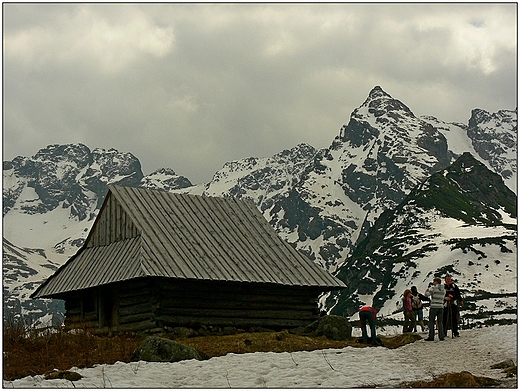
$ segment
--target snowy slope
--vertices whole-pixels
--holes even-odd
[[[466,152],[449,167],[432,176],[415,188],[395,210],[381,215],[365,240],[359,243],[352,256],[338,271],[337,276],[347,283],[348,289],[328,298],[332,313],[347,316],[353,316],[361,304],[374,304],[381,315],[402,318],[399,308],[404,290],[414,285],[423,293],[435,276],[441,277],[450,273],[466,297],[465,319],[475,321],[478,313],[486,312],[487,317],[502,316],[516,321],[517,254],[516,195],[504,185],[501,177],[493,173]],[[498,299],[506,303],[503,309],[495,309]]]
[[[3,263],[3,311],[4,317],[25,315],[29,315],[31,322],[42,323],[46,325],[61,324],[63,319],[64,307],[63,302],[55,300],[30,300],[29,295],[47,278],[51,275],[68,259],[68,255],[53,253],[50,258],[44,249],[38,249],[20,248],[4,239],[2,259]]]
[[[395,263],[392,272],[399,277],[392,289],[395,293],[387,302],[380,314],[388,316],[397,314],[398,319],[403,318],[398,310],[401,306],[402,293],[414,284],[423,293],[435,276],[442,276],[448,273],[453,274],[457,284],[464,293],[466,304],[472,303],[472,310],[479,309],[494,312],[498,301],[506,301],[508,309],[517,310],[517,256],[515,230],[502,227],[469,226],[461,221],[441,216],[437,213],[422,216],[429,220],[430,227],[417,230],[416,237],[423,239],[420,243],[408,246],[404,244],[403,258],[411,256],[415,263],[415,267],[410,267],[405,263]],[[478,294],[479,290],[499,294],[492,300]],[[467,247],[455,246],[465,240],[469,243]],[[516,313],[511,313],[507,318],[516,320]],[[422,254],[413,258],[414,252]],[[368,300],[373,295],[365,295]]]
[[[462,153],[467,152],[471,153],[474,157],[479,157],[473,146],[472,140],[467,135],[468,126],[460,123],[448,123],[440,120],[432,116],[421,116],[420,118],[434,127],[446,138],[449,147],[449,151],[453,153],[453,155],[457,157],[461,155]],[[489,164],[487,168],[492,168]]]

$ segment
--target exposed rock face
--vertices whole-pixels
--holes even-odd
[[[198,350],[168,339],[154,336],[150,336],[145,338],[145,339],[138,348],[132,355],[132,360],[140,360],[152,362],[175,362],[192,359],[201,360],[210,359],[206,354]]]
[[[248,198],[253,200],[263,213],[272,208],[276,201],[284,199],[310,168],[317,152],[315,148],[306,144],[300,144],[289,150],[285,150],[269,158],[257,158],[253,157],[226,163],[221,170],[214,174],[213,178],[204,188],[203,195],[239,198]]]
[[[175,173],[175,171],[169,168],[161,168],[146,176],[141,179],[140,186],[152,189],[156,189],[168,191],[180,189],[189,187],[193,186],[189,179],[183,176],[180,176]]]
[[[509,110],[501,110],[496,113],[490,113],[481,109],[474,109],[472,111],[467,132],[468,136],[473,142],[473,146],[480,157],[489,162],[490,167],[497,173],[501,175],[505,180],[516,179],[517,167],[517,143],[518,139],[517,120],[517,110],[513,111]]]
[[[4,186],[3,193],[4,204],[3,215],[9,212],[17,204],[21,213],[32,214],[38,213],[43,214],[59,207],[70,209],[70,217],[80,220],[92,219],[102,203],[108,188],[108,184],[116,184],[130,186],[138,186],[143,177],[139,160],[129,153],[120,153],[114,149],[106,150],[96,149],[91,152],[89,148],[82,144],[68,144],[66,145],[51,145],[38,151],[32,158],[18,157],[10,161],[3,162],[3,170],[4,178],[8,184]],[[20,199],[21,193],[29,189],[35,193],[35,198],[28,200]]]

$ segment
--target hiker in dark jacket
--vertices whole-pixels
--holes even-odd
[[[375,345],[378,344],[375,327],[376,315],[376,311],[373,307],[369,306],[364,306],[359,310],[360,325],[362,333],[362,343],[368,343],[367,323],[370,327],[371,333],[371,343]]]
[[[423,308],[423,304],[422,301],[429,301],[430,299],[423,294],[419,293],[416,286],[411,286],[412,298],[412,308],[415,315],[414,317],[415,319],[413,326],[415,332],[417,332],[417,324],[419,321],[422,331],[424,331]]]
[[[444,334],[447,335],[447,330],[450,329],[452,330],[452,338],[459,337],[458,324],[458,320],[459,310],[458,305],[461,297],[459,289],[456,284],[452,280],[451,275],[447,275],[445,278],[445,283],[444,287],[445,291],[443,320]]]

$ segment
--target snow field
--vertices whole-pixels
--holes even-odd
[[[461,338],[430,342],[420,340],[397,349],[378,347],[332,349],[286,353],[264,353],[230,354],[205,361],[189,360],[176,363],[133,362],[129,363],[118,362],[112,365],[100,365],[90,368],[72,370],[84,376],[81,380],[73,382],[61,379],[44,380],[42,376],[30,376],[13,381],[3,381],[3,388],[209,388],[346,388],[376,386],[394,387],[405,381],[431,380],[433,376],[451,372],[469,371],[476,376],[483,376],[505,380],[505,374],[498,369],[491,369],[491,365],[510,359],[517,363],[517,324],[461,331]]]

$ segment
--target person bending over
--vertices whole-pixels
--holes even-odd
[[[367,325],[369,325],[371,332],[371,337],[370,342],[375,345],[377,344],[377,339],[375,327],[376,315],[376,310],[371,306],[364,306],[359,310],[360,325],[362,333],[362,342],[366,344],[368,342]]]

